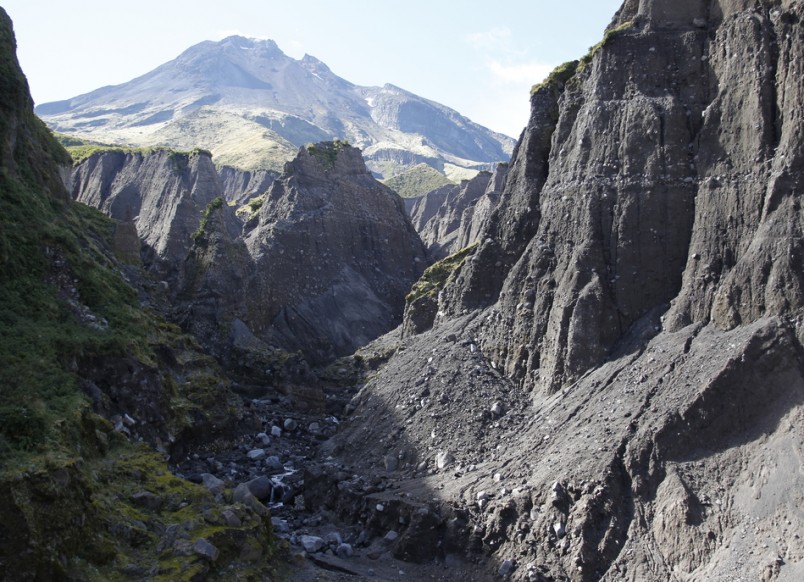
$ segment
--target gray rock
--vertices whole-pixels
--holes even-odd
[[[498,570],[499,575],[504,578],[508,577],[513,571],[515,564],[514,560],[510,559],[507,559],[503,561]]]
[[[386,533],[384,537],[384,541],[388,543],[392,543],[396,541],[399,537],[399,533],[393,530],[391,530]]]
[[[302,535],[300,539],[300,543],[306,552],[311,553],[315,553],[320,551],[324,548],[325,544],[324,540],[321,537],[308,535]]]
[[[317,422],[312,422],[308,425],[307,430],[312,434],[319,434],[321,431],[321,427],[319,423]]]
[[[265,460],[265,463],[267,467],[273,470],[281,470],[284,468],[283,464],[278,456],[272,456],[268,456]]]
[[[351,545],[347,543],[340,543],[337,547],[335,552],[338,557],[342,559],[346,559],[351,557],[354,555],[354,551]]]
[[[220,512],[226,524],[231,527],[242,527],[242,521],[238,515],[234,511],[227,509]]]
[[[253,449],[247,453],[247,457],[253,461],[260,461],[266,457],[266,453],[264,449]]]
[[[384,466],[387,472],[393,472],[397,470],[398,464],[398,459],[396,455],[386,455],[384,458]]]
[[[257,438],[263,446],[267,446],[271,444],[271,437],[267,434],[263,432],[262,432],[258,434],[257,433]]]
[[[260,501],[264,501],[270,498],[273,488],[273,484],[270,478],[264,476],[260,476],[247,482],[246,485],[251,493]]]
[[[284,420],[283,426],[285,431],[288,432],[292,432],[296,430],[298,426],[298,422],[293,419],[289,418]]]
[[[220,552],[215,546],[202,538],[198,538],[193,545],[193,552],[198,555],[214,563],[218,559]]]
[[[446,451],[442,451],[437,453],[436,458],[436,465],[439,470],[443,470],[451,465],[455,462],[455,458],[450,452]]]
[[[342,537],[341,537],[340,533],[336,532],[331,532],[326,535],[325,540],[328,545],[336,547],[343,543]]]
[[[491,407],[490,411],[494,416],[499,417],[503,416],[505,413],[505,407],[501,401],[495,401]]]
[[[280,533],[290,533],[290,528],[287,520],[276,517],[271,518],[273,528],[275,532]]]
[[[280,427],[276,426],[272,426],[271,431],[271,436],[278,438],[282,436],[282,430]]]
[[[224,481],[211,474],[207,473],[201,474],[202,485],[214,494],[218,494],[223,492],[225,485]]]

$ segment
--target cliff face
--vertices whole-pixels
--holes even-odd
[[[76,167],[72,177],[73,197],[120,220],[121,245],[132,255],[131,241],[121,235],[135,228],[140,238],[145,266],[169,286],[165,295],[178,322],[225,362],[242,333],[253,334],[264,350],[274,347],[293,352],[299,351],[316,363],[347,354],[400,323],[406,293],[427,264],[422,244],[407,219],[401,199],[373,178],[357,149],[336,142],[303,149],[280,177],[229,170],[220,179],[207,153],[107,151],[90,156]],[[265,186],[265,199],[248,218],[245,228],[223,198],[242,199]]]
[[[508,168],[508,164],[499,164],[493,173],[481,172],[474,179],[462,181],[460,185],[450,185],[439,188],[417,199],[409,211],[414,225],[433,259],[439,260],[479,241],[479,237],[498,199]]]
[[[243,205],[251,199],[264,194],[278,174],[269,170],[246,171],[227,166],[223,166],[218,171],[219,176],[223,187],[224,196],[227,201],[236,203],[238,205]]]
[[[353,401],[353,419],[330,449],[365,470],[396,454],[411,483],[420,479],[468,507],[466,546],[494,555],[514,580],[797,579],[804,570],[804,545],[791,533],[804,531],[799,510],[804,439],[794,428],[804,415],[804,274],[801,199],[804,166],[802,104],[803,7],[800,2],[627,0],[598,47],[533,90],[531,120],[516,149],[500,200],[488,219],[476,251],[441,280],[432,330],[410,338]],[[375,456],[356,457],[343,444],[382,442]],[[455,529],[446,522],[436,535],[455,544]]]
[[[279,344],[302,350],[318,361],[337,355],[345,355],[401,322],[405,294],[426,266],[424,248],[406,216],[401,199],[389,189],[378,183],[367,169],[357,149],[335,142],[302,149],[295,160],[287,164],[283,176],[273,183],[259,212],[257,224],[246,233],[244,239],[255,264],[255,276],[248,292],[259,299],[249,309],[248,320],[257,335],[267,334]]]
[[[223,188],[209,154],[201,151],[188,154],[162,150],[142,153],[113,150],[90,156],[76,167],[72,175],[73,199],[98,209],[120,222],[133,222],[143,246],[142,253],[146,263],[157,269],[161,277],[174,281],[192,245],[192,235],[198,228],[203,212],[216,197],[222,196]],[[239,223],[231,216],[228,226],[233,235],[239,230]]]
[[[704,3],[683,3],[676,9],[626,4],[617,16],[620,30],[609,34],[609,40],[561,94],[558,115],[541,119],[556,88],[545,86],[534,94],[534,115],[509,177],[508,200],[494,216],[488,237],[464,276],[469,283],[456,291],[450,309],[494,303],[501,319],[513,318],[513,333],[501,330],[489,335],[488,349],[527,387],[535,386],[549,392],[569,384],[603,361],[642,316],[673,301],[664,319],[667,330],[709,320],[728,328],[801,305],[801,283],[796,274],[800,217],[795,209],[796,166],[800,161],[799,125],[796,112],[801,89],[792,23],[782,19],[781,7],[744,10],[726,2],[704,10]],[[488,262],[501,265],[499,290],[472,277],[488,278]],[[536,135],[552,136],[541,152],[521,152]],[[534,166],[541,162],[550,172],[541,177]]]

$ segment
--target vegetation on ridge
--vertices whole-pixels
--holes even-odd
[[[406,303],[411,304],[421,297],[428,296],[435,297],[441,289],[443,289],[450,279],[464,263],[469,256],[473,254],[478,246],[478,242],[466,247],[455,253],[435,263],[426,269],[419,280],[413,286],[410,292],[406,297]]]
[[[403,198],[413,198],[421,196],[446,185],[455,184],[439,171],[424,163],[421,163],[405,171],[384,181],[384,184],[392,189]]]
[[[314,144],[308,144],[305,149],[312,156],[319,160],[326,169],[330,169],[334,167],[338,154],[342,150],[350,146],[349,142],[344,140],[336,139],[337,140],[326,142],[321,142]]]
[[[541,82],[532,86],[531,91],[531,95],[544,88],[560,88],[572,79],[579,73],[583,71],[586,66],[591,63],[592,59],[596,53],[614,39],[622,35],[622,33],[632,28],[636,25],[636,21],[628,21],[607,31],[602,39],[590,48],[586,55],[577,60],[569,61],[562,64],[557,67]]]

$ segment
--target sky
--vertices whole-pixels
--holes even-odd
[[[526,125],[529,113],[529,90],[559,64],[580,57],[599,40],[623,0],[522,0],[497,2],[430,0],[336,0],[139,0],[121,3],[108,0],[0,0],[14,23],[20,61],[36,104],[71,98],[104,86],[124,83],[172,59],[194,44],[235,35],[274,40],[282,51],[297,60],[307,53],[326,63],[334,73],[357,85],[378,86],[390,83],[454,109],[475,122],[515,138]]]

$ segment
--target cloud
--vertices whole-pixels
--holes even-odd
[[[495,60],[490,60],[485,64],[495,81],[506,84],[534,84],[543,80],[552,70],[554,66],[547,64],[534,62],[530,63],[504,64]]]
[[[470,34],[466,36],[466,42],[475,49],[481,51],[491,51],[496,52],[500,51],[507,52],[511,50],[511,46],[512,31],[507,27],[495,27],[487,31]]]
[[[545,78],[554,67],[550,64],[541,62],[529,57],[526,50],[520,49],[515,41],[512,31],[507,27],[495,27],[488,30],[474,33],[466,36],[466,42],[477,51],[484,67],[491,76],[491,81],[496,84],[528,86],[539,82]]]

